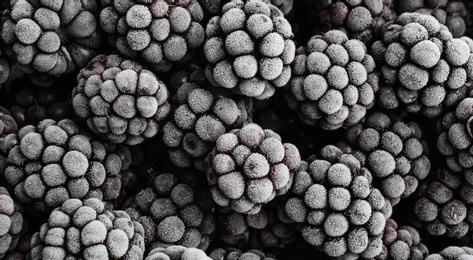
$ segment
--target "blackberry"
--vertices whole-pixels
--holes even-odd
[[[445,24],[455,38],[459,38],[465,34],[467,27],[471,26],[470,14],[463,1],[464,0],[452,0],[448,1],[442,0],[425,0],[421,2],[408,0],[398,0],[395,5],[397,10],[400,12],[416,12],[431,15],[437,19],[441,24]]]
[[[371,259],[379,255],[382,250],[382,236],[386,220],[382,212],[385,201],[381,193],[371,185],[371,173],[352,155],[343,153],[340,149],[330,145],[323,147],[317,159],[312,157],[306,163],[302,163],[295,175],[290,197],[285,204],[285,211],[288,217],[295,222],[299,223],[303,238],[311,245],[318,247],[331,257],[338,257],[354,259],[360,257]]]
[[[473,249],[469,247],[468,247],[449,246],[438,253],[431,254],[426,257],[425,260],[447,260],[464,259],[468,259],[472,258],[473,254]]]
[[[144,230],[140,223],[131,220],[129,215],[125,212],[120,210],[112,211],[106,210],[103,202],[98,199],[93,198],[82,201],[77,199],[68,199],[62,205],[51,212],[49,219],[46,223],[41,226],[40,231],[35,233],[31,240],[31,260],[50,259],[143,259],[144,251]]]
[[[125,206],[125,211],[135,220],[142,224],[145,230],[145,246],[150,249],[161,247],[165,248],[171,245],[179,245],[187,247],[195,247],[204,250],[209,246],[210,239],[215,229],[215,220],[212,212],[214,205],[212,201],[210,193],[206,188],[205,177],[202,184],[188,175],[195,175],[195,173],[186,173],[182,175],[167,173],[158,173],[154,172],[147,184],[142,190],[128,200]]]
[[[218,138],[225,133],[231,130],[242,127],[249,119],[248,111],[251,106],[251,99],[247,98],[233,97],[216,93],[205,89],[193,82],[186,82],[178,87],[177,92],[174,96],[173,105],[173,110],[170,116],[170,120],[165,124],[162,130],[163,134],[163,141],[169,148],[168,154],[171,161],[177,166],[182,168],[193,166],[201,171],[205,171],[204,162],[205,158],[215,145]]]
[[[399,227],[395,220],[391,219],[387,219],[384,231],[383,238],[383,248],[382,252],[376,259],[380,260],[391,259],[422,260],[428,255],[428,250],[426,246],[421,242],[421,238],[419,232],[414,228],[410,226],[403,226]]]
[[[473,126],[472,122],[473,118],[473,111],[470,110],[473,103],[473,97],[467,97],[460,102],[454,109],[454,111],[447,113],[442,119],[438,121],[438,132],[440,133],[437,140],[437,147],[441,154],[445,155],[447,166],[453,171],[467,173],[473,169],[473,152],[472,148]]]
[[[162,247],[156,248],[150,251],[146,256],[145,260],[159,260],[163,259],[176,260],[211,260],[204,251],[196,248],[189,248],[182,246],[169,246],[165,248]]]
[[[98,198],[110,205],[119,196],[121,184],[120,179],[120,172],[128,168],[131,157],[127,148],[122,146],[96,141],[80,133],[79,128],[73,121],[66,119],[57,122],[50,119],[41,121],[38,125],[28,125],[20,129],[17,134],[10,134],[3,139],[2,145],[6,148],[7,153],[6,168],[2,173],[6,181],[16,198],[30,209],[36,210],[39,215],[46,215],[54,208],[61,205],[64,201],[70,198],[84,199],[89,198]]]
[[[231,2],[231,0],[199,0],[199,1],[206,13],[206,14],[210,14],[214,16],[220,14],[222,10],[223,5],[224,5],[229,2]],[[279,8],[284,15],[290,15],[292,12],[293,8],[294,0],[261,0],[268,4],[271,4]]]
[[[2,85],[8,80],[10,76],[10,72],[11,68],[9,61],[3,56],[5,56],[4,52],[0,49],[0,90],[2,89]]]
[[[209,255],[210,258],[214,260],[244,260],[248,259],[255,260],[277,260],[273,255],[267,254],[261,251],[256,249],[252,249],[245,252],[242,252],[241,250],[234,248],[222,249],[224,248],[217,248],[212,251]]]
[[[373,178],[373,185],[379,189],[386,198],[388,198],[393,206],[397,204],[401,198],[405,198],[409,196],[416,190],[420,180],[426,178],[430,171],[431,165],[428,155],[428,151],[422,136],[422,131],[417,123],[413,121],[404,122],[402,119],[379,112],[375,112],[367,116],[365,121],[348,129],[346,137],[348,142],[353,148],[353,153],[372,174]]]
[[[81,70],[77,78],[78,84],[72,91],[72,103],[75,113],[82,119],[86,121],[89,128],[94,132],[115,143],[124,143],[128,145],[136,145],[156,135],[160,128],[160,124],[168,115],[171,109],[168,100],[168,88],[152,72],[145,69],[137,62],[125,59],[117,55],[98,55],[85,68]]]
[[[292,67],[293,75],[289,84],[286,98],[290,108],[296,110],[301,120],[311,125],[317,124],[324,129],[329,130],[337,129],[343,126],[348,126],[356,124],[365,116],[367,110],[374,105],[374,94],[378,87],[377,77],[374,73],[375,65],[373,58],[367,53],[365,45],[360,40],[350,40],[346,34],[337,30],[333,30],[322,35],[318,35],[311,38],[304,47],[299,48]]]
[[[381,85],[377,95],[377,99],[380,106],[386,109],[395,109],[399,107],[411,113],[421,113],[429,117],[439,116],[446,108],[456,105],[465,95],[466,84],[472,81],[473,61],[473,40],[467,37],[454,38],[448,28],[441,24],[433,16],[414,13],[402,13],[394,23],[388,26],[384,31],[383,39],[375,42],[371,48],[371,52],[381,70]]]
[[[25,232],[25,224],[26,220],[23,216],[23,208],[15,202],[8,192],[6,188],[0,186],[0,259],[2,259],[8,254],[15,249],[17,245],[20,238],[21,232]]]
[[[222,135],[217,139],[215,147],[206,160],[208,164],[207,177],[211,187],[212,196],[217,205],[224,207],[230,207],[238,213],[255,214],[259,212],[262,206],[273,200],[276,196],[287,193],[291,186],[294,172],[299,166],[301,158],[297,147],[289,143],[282,143],[280,136],[271,130],[263,130],[258,124],[250,123],[239,129],[235,129]]]
[[[291,70],[290,63],[294,60],[295,48],[291,26],[282,13],[277,7],[258,0],[250,0],[245,3],[240,0],[235,0],[223,6],[221,15],[212,17],[206,27],[206,34],[207,38],[204,45],[204,51],[208,64],[206,70],[207,77],[213,85],[230,89],[236,93],[246,96],[264,99],[271,97],[275,93],[275,88],[282,87],[288,83],[291,76]]]
[[[18,125],[16,121],[12,116],[10,112],[6,107],[0,106],[0,138],[8,135],[14,133],[18,132]],[[2,149],[0,149],[0,150],[4,150]]]
[[[104,38],[97,22],[98,14],[98,7],[96,1],[49,1],[20,0],[12,1],[9,9],[4,12],[4,20],[1,33],[2,39],[7,46],[8,53],[13,58],[20,69],[28,73],[37,71],[54,75],[62,75],[83,67],[97,54],[98,50],[103,44]]]
[[[104,31],[108,34],[109,42],[122,54],[133,59],[139,59],[160,71],[166,71],[170,69],[173,63],[180,61],[191,55],[191,52],[199,47],[203,44],[205,35],[204,29],[201,24],[204,14],[201,6],[197,0],[176,1],[172,0],[159,1],[155,0],[150,1],[128,0],[123,1],[101,0],[103,8],[100,14],[100,23]]]
[[[20,237],[16,246],[13,250],[8,252],[2,259],[7,260],[24,260],[31,259],[31,247],[30,242],[33,235],[32,233],[27,232],[27,233],[20,235]]]

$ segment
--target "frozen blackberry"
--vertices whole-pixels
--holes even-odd
[[[389,259],[395,260],[399,260],[403,259],[408,260],[423,260],[428,254],[428,249],[421,241],[420,235],[418,231],[414,228],[410,226],[403,226],[399,227],[395,220],[391,219],[387,219],[384,231],[383,238],[383,249],[381,254],[374,259],[381,260],[385,260]]]
[[[404,109],[411,113],[421,113],[429,117],[438,116],[445,108],[454,106],[466,96],[465,85],[472,81],[473,61],[473,40],[467,37],[454,38],[448,28],[441,24],[433,16],[414,13],[403,13],[396,21],[385,29],[383,39],[375,42],[371,48],[371,53],[375,59],[381,73],[380,88],[377,94],[377,101],[384,109],[395,109],[399,107]]]
[[[213,85],[223,87],[241,95],[263,99],[271,97],[274,93],[276,88],[286,85],[291,77],[291,69],[290,64],[294,59],[295,45],[292,39],[293,35],[291,26],[279,9],[271,4],[267,4],[258,0],[250,0],[245,3],[240,0],[235,0],[223,6],[221,15],[212,17],[206,27],[206,34],[207,38],[204,45],[204,53],[209,63],[206,69],[207,78]]]
[[[103,29],[108,35],[110,43],[122,54],[133,59],[138,59],[150,65],[160,71],[166,71],[170,69],[173,63],[180,61],[190,55],[193,50],[199,47],[203,44],[205,36],[204,29],[201,24],[204,14],[201,6],[197,0],[176,1],[172,0],[153,0],[149,1],[131,0],[118,1],[108,0],[101,0],[103,8],[100,14],[100,23]]]
[[[454,108],[455,110],[446,114],[443,119],[438,121],[439,134],[437,142],[437,149],[445,156],[448,167],[455,172],[461,172],[465,173],[473,170],[473,123],[473,111],[470,109],[473,104],[473,97],[468,97],[464,99]],[[473,180],[469,182],[473,184]]]
[[[224,248],[217,248],[212,251],[209,255],[210,258],[214,260],[270,260],[277,260],[273,255],[267,254],[259,250],[253,249],[243,252],[241,250],[234,248],[222,249]]]
[[[168,154],[171,161],[177,166],[182,168],[193,166],[201,171],[205,171],[204,161],[206,157],[213,148],[218,138],[230,130],[242,127],[249,119],[249,110],[251,107],[251,99],[247,98],[233,97],[221,94],[205,89],[193,82],[186,82],[178,87],[177,91],[172,102],[173,109],[169,120],[162,129],[164,142],[169,148]]]
[[[405,122],[400,118],[393,115],[389,115],[379,112],[368,115],[365,121],[348,129],[346,137],[348,142],[353,148],[353,153],[373,175],[373,185],[379,189],[385,197],[389,199],[393,206],[397,204],[401,198],[405,198],[409,196],[416,190],[420,180],[426,178],[430,171],[431,165],[425,143],[419,125],[413,121]]]
[[[62,205],[51,212],[49,219],[46,223],[41,226],[40,231],[34,234],[31,240],[31,260],[52,259],[143,259],[144,251],[144,230],[140,223],[133,221],[127,213],[119,210],[113,211],[106,210],[103,202],[95,198],[83,200],[75,199],[68,199]]]
[[[26,219],[24,220],[22,207],[13,200],[6,188],[0,186],[0,259],[4,259],[5,255],[9,253],[15,249],[20,238],[21,232],[24,232]]]
[[[447,260],[466,259],[471,259],[473,256],[473,248],[467,247],[449,246],[441,251],[441,252],[428,255],[425,259],[426,260]]]
[[[294,3],[294,0],[262,0],[268,4],[271,4],[279,8],[281,11],[286,17],[291,16],[292,16],[292,12]]]
[[[395,6],[398,11],[402,13],[405,12],[416,12],[433,16],[442,24],[446,25],[451,32],[453,37],[457,38],[464,35],[468,26],[471,26],[470,15],[469,11],[462,0],[423,0],[421,6],[415,3],[420,1],[404,0],[397,0]]]
[[[471,216],[470,206],[473,202],[471,195],[473,191],[473,186],[465,180],[466,178],[448,169],[440,169],[435,172],[432,179],[428,182],[423,183],[418,190],[418,198],[415,203],[414,207],[414,211],[416,218],[427,232],[429,234],[435,236],[445,235],[449,237],[460,238],[464,237],[469,231],[473,223]]]
[[[0,91],[2,88],[2,84],[6,82],[10,76],[10,71],[11,69],[10,64],[6,58],[4,57],[5,55],[3,51],[1,49],[0,51]],[[0,11],[1,13],[1,9]]]
[[[0,137],[3,137],[9,135],[7,134],[17,133],[18,131],[18,125],[16,121],[12,116],[9,110],[2,106],[0,106]],[[0,149],[0,150],[4,150],[2,149]]]
[[[170,105],[167,101],[168,97],[168,88],[150,71],[145,69],[137,62],[125,59],[117,55],[98,55],[85,68],[81,70],[77,78],[78,84],[72,91],[72,103],[75,113],[82,119],[86,121],[89,128],[94,132],[115,143],[124,143],[128,145],[136,145],[156,135],[160,131],[161,123],[170,112]]]
[[[317,160],[313,157],[306,163],[302,163],[295,175],[290,197],[285,204],[285,212],[289,218],[300,225],[303,238],[310,244],[319,248],[331,257],[340,257],[350,259],[361,257],[369,259],[374,258],[382,252],[382,236],[386,220],[382,212],[385,201],[381,193],[371,185],[371,174],[354,156],[344,153],[333,145],[323,147]]]
[[[324,129],[329,130],[337,129],[343,126],[348,126],[356,124],[365,116],[367,110],[374,105],[374,94],[378,87],[377,76],[373,73],[375,66],[374,60],[366,51],[365,45],[360,40],[350,40],[346,34],[338,30],[333,30],[322,35],[318,35],[311,38],[304,47],[299,48],[292,66],[293,76],[287,87],[287,102],[292,109],[296,110],[301,120],[311,125],[317,124]]]
[[[30,254],[31,256],[31,247],[30,242],[33,235],[33,234],[28,232],[26,233],[21,235],[15,248],[7,253],[2,259],[5,260],[26,260],[31,259]]]
[[[121,187],[120,178],[120,172],[128,168],[131,157],[126,147],[93,140],[87,136],[80,133],[79,128],[73,121],[66,119],[57,122],[50,119],[41,121],[38,125],[28,125],[20,129],[17,134],[10,134],[2,141],[7,153],[6,167],[3,174],[14,195],[20,202],[37,211],[41,215],[46,215],[54,208],[61,205],[64,201],[70,198],[84,199],[89,198],[99,198],[110,205],[119,196]]]
[[[206,14],[210,14],[214,16],[220,14],[222,10],[223,5],[224,5],[229,2],[231,2],[231,0],[198,0],[206,12]],[[261,0],[267,4],[271,4],[279,8],[284,15],[288,15],[292,12],[294,0]]]
[[[212,196],[217,205],[231,208],[238,213],[255,214],[259,212],[262,206],[273,200],[276,196],[287,193],[291,186],[294,172],[299,166],[301,160],[298,148],[289,143],[282,143],[280,136],[271,130],[263,130],[258,124],[250,123],[239,129],[235,129],[222,135],[217,139],[215,147],[207,158],[207,177],[211,187]]]
[[[209,258],[205,252],[197,248],[189,248],[182,246],[169,246],[167,247],[162,247],[156,248],[150,251],[145,258],[145,260],[165,260],[163,259],[172,260],[213,260]]]
[[[205,250],[209,245],[210,239],[215,229],[215,222],[213,214],[214,204],[204,178],[202,178],[202,182],[196,181],[196,177],[192,177],[188,175],[196,175],[196,173],[188,172],[182,175],[167,173],[158,173],[154,172],[147,184],[142,190],[128,200],[124,207],[126,212],[135,220],[143,225],[145,232],[145,244],[147,248],[167,247],[171,245],[179,245],[187,247],[193,247]]]
[[[52,1],[19,0],[11,2],[11,6],[4,14],[4,19],[1,36],[9,52],[19,68],[28,73],[37,71],[54,75],[62,75],[83,67],[96,55],[98,50],[104,43],[103,34],[99,27],[97,19],[99,14],[96,1],[64,1],[60,0]]]

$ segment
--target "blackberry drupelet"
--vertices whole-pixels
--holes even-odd
[[[13,200],[6,188],[0,186],[0,259],[2,259],[12,251],[14,251],[19,241],[21,233],[25,231],[26,225],[25,226],[26,220],[23,216],[23,208]]]
[[[70,198],[84,199],[89,198],[97,198],[106,202],[109,207],[119,195],[121,186],[120,177],[120,172],[127,169],[131,160],[128,148],[118,145],[96,141],[80,133],[79,126],[69,119],[65,119],[58,122],[49,119],[41,121],[38,125],[28,125],[20,129],[17,134],[11,134],[5,137],[2,141],[7,153],[5,169],[2,173],[8,186],[12,190],[12,194],[22,203],[29,206],[25,210],[36,210],[39,215],[43,216],[49,214],[53,208],[59,206],[66,200]]]
[[[1,37],[7,47],[7,54],[16,61],[16,65],[22,70],[28,73],[32,73],[36,71],[56,75],[69,73],[85,66],[97,53],[104,43],[104,38],[97,21],[99,8],[95,0],[89,1],[72,0],[68,1],[61,0],[51,1],[20,0],[11,2],[11,6],[4,14]]]
[[[203,44],[205,36],[204,29],[201,24],[204,14],[201,6],[197,0],[187,0],[183,1],[167,0],[153,0],[149,1],[133,0],[118,1],[108,0],[101,0],[103,8],[100,14],[100,23],[104,31],[108,34],[109,42],[122,54],[132,59],[137,59],[146,63],[158,71],[167,71],[171,68],[173,63],[183,60]]]
[[[164,248],[162,247],[156,248],[150,251],[146,256],[145,260],[165,260],[163,259],[170,260],[213,260],[209,258],[205,252],[199,249],[195,248],[189,248],[182,246],[169,246]]]
[[[89,128],[95,133],[115,143],[124,143],[128,145],[136,145],[154,136],[159,132],[162,121],[169,115],[171,108],[168,99],[168,88],[150,71],[145,69],[137,62],[125,59],[117,55],[98,55],[85,68],[81,70],[77,78],[78,84],[72,91],[72,105],[75,112],[80,118],[86,121]]]
[[[292,184],[294,171],[298,168],[301,160],[298,148],[289,143],[282,143],[280,136],[271,130],[263,130],[258,124],[250,123],[239,129],[235,129],[222,135],[217,139],[215,147],[206,159],[207,165],[207,178],[211,187],[212,196],[216,204],[222,207],[229,207],[236,212],[253,215],[259,212],[262,206],[268,203],[277,196],[287,193]]]
[[[467,37],[454,38],[448,28],[441,24],[433,16],[414,13],[402,13],[394,23],[388,26],[384,31],[383,39],[375,42],[371,47],[371,54],[375,59],[381,73],[380,88],[377,94],[377,100],[380,106],[386,109],[404,109],[411,113],[421,113],[428,117],[434,117],[440,115],[447,108],[454,106],[466,96],[466,84],[471,82],[473,78],[473,40]]]
[[[428,255],[425,259],[426,260],[447,260],[466,259],[471,259],[473,256],[473,248],[469,247],[468,247],[449,246],[438,253]]]
[[[294,181],[289,198],[285,204],[285,212],[290,219],[299,224],[304,239],[310,244],[322,250],[331,257],[338,257],[350,259],[361,257],[371,259],[379,255],[382,251],[382,237],[386,221],[382,211],[385,205],[385,200],[380,191],[371,185],[371,174],[354,156],[344,153],[334,146],[329,145],[322,148],[321,153],[318,159],[310,158],[307,162],[303,163],[294,176]]]
[[[296,110],[301,120],[311,125],[317,125],[327,130],[334,130],[344,126],[350,126],[358,123],[365,115],[367,110],[373,106],[375,100],[374,95],[378,87],[378,78],[374,71],[376,66],[372,57],[368,54],[365,46],[361,41],[349,39],[347,35],[341,31],[333,30],[322,35],[318,35],[311,38],[304,47],[299,48],[292,67],[293,75],[289,84],[286,98],[290,108]]]
[[[291,26],[279,9],[271,4],[267,4],[258,0],[251,0],[244,2],[240,0],[234,0],[223,6],[221,15],[212,17],[206,27],[206,34],[207,38],[204,45],[204,53],[208,63],[206,70],[207,77],[213,85],[229,89],[238,94],[259,99],[265,99],[271,97],[274,93],[276,88],[282,87],[288,83],[291,76],[291,69],[290,64],[294,59],[295,45],[292,39],[293,35]]]
[[[214,205],[204,177],[201,184],[198,180],[203,177],[193,178],[189,176],[197,174],[189,171],[181,175],[169,173],[158,173],[154,172],[150,179],[142,190],[128,200],[124,207],[126,212],[136,221],[142,224],[145,230],[145,245],[148,250],[160,247],[167,247],[173,245],[179,245],[187,247],[193,247],[205,250],[209,245],[210,239],[214,232],[215,228],[215,222],[213,212]]]
[[[209,255],[210,258],[214,260],[251,260],[278,260],[273,255],[267,254],[261,251],[256,249],[252,249],[245,252],[242,252],[241,250],[234,248],[222,249],[224,248],[217,248],[212,251]]]
[[[392,115],[391,116],[380,112],[376,112],[367,116],[364,122],[349,128],[346,135],[346,140],[353,149],[353,153],[371,173],[373,177],[373,185],[378,188],[385,197],[388,198],[393,206],[397,204],[401,198],[405,198],[409,196],[416,190],[420,180],[426,178],[430,171],[431,165],[425,141],[423,140],[422,131],[417,123],[413,121],[404,122],[402,119]]]
[[[126,212],[118,210],[112,211],[106,210],[103,202],[95,198],[82,201],[77,199],[68,199],[62,205],[51,212],[49,219],[46,223],[41,226],[40,231],[35,233],[31,240],[32,249],[31,254],[31,260],[52,259],[143,259],[144,251],[144,230],[140,223],[131,220],[130,216]]]

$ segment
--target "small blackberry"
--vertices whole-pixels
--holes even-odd
[[[362,167],[360,163],[354,156],[344,153],[336,147],[330,145],[323,148],[319,159],[312,158],[306,163],[302,163],[295,175],[290,197],[285,204],[285,212],[292,221],[299,223],[303,238],[311,245],[318,247],[331,257],[354,258],[361,257],[371,259],[379,255],[382,250],[382,235],[386,220],[382,212],[385,201],[381,193],[371,185],[371,174],[367,169]]]
[[[270,260],[277,260],[274,256],[269,254],[265,254],[264,252],[254,249],[249,250],[245,252],[242,252],[241,250],[234,248],[222,249],[224,248],[217,248],[212,251],[209,255],[210,258],[214,260]]]
[[[83,67],[96,55],[98,50],[103,44],[104,38],[97,21],[98,15],[98,7],[96,1],[51,1],[19,0],[12,1],[9,9],[4,12],[4,18],[1,35],[2,39],[7,46],[8,53],[13,57],[18,67],[29,74],[36,71],[56,75],[62,75]]]
[[[129,215],[123,211],[107,211],[103,202],[98,199],[93,198],[82,201],[77,199],[68,199],[62,205],[51,212],[48,222],[42,225],[39,232],[36,232],[31,239],[31,260],[52,259],[143,259],[144,251],[144,230],[140,223],[131,220]]]
[[[293,75],[289,84],[286,98],[290,108],[297,111],[300,118],[308,124],[313,125],[317,124],[324,129],[329,130],[337,129],[343,126],[348,126],[356,124],[365,116],[367,110],[374,105],[374,94],[378,87],[377,76],[373,73],[376,66],[373,59],[366,51],[366,46],[359,40],[349,40],[347,35],[341,31],[333,30],[322,35],[318,35],[311,38],[304,47],[299,48],[292,67]]]
[[[288,143],[282,143],[280,136],[271,130],[263,130],[258,124],[250,123],[239,129],[235,129],[222,135],[217,139],[215,147],[206,159],[208,163],[207,177],[211,187],[212,196],[217,205],[224,207],[230,207],[238,213],[255,214],[259,212],[262,206],[273,200],[276,196],[287,193],[291,186],[294,172],[299,166],[301,158],[297,147]]]
[[[201,185],[193,178],[189,178],[189,175],[195,175],[195,173],[186,173],[182,175],[167,173],[163,173],[159,174],[154,172],[147,184],[142,190],[128,200],[124,207],[126,212],[135,220],[142,224],[145,230],[145,246],[150,249],[161,247],[165,248],[171,245],[179,245],[187,247],[195,247],[204,250],[209,246],[210,239],[215,229],[215,222],[213,214],[213,204],[210,193],[205,185]],[[206,184],[204,179],[202,184]]]
[[[186,82],[178,87],[177,91],[172,102],[173,110],[170,116],[170,120],[165,124],[162,130],[164,143],[169,147],[168,156],[174,164],[179,167],[188,167],[193,166],[201,171],[205,171],[204,161],[206,157],[215,145],[215,143],[219,137],[230,130],[242,127],[249,119],[248,111],[251,106],[251,99],[247,98],[233,97],[216,93],[203,88],[195,83],[191,82]]]
[[[346,137],[348,142],[353,148],[353,153],[372,174],[373,178],[373,185],[379,189],[385,197],[389,199],[393,206],[397,204],[401,198],[405,198],[409,196],[416,190],[420,180],[426,178],[430,171],[431,165],[428,155],[428,151],[422,137],[422,132],[418,124],[414,121],[404,122],[400,119],[380,112],[376,112],[366,117],[365,121],[348,129]]]
[[[15,249],[17,245],[20,238],[21,232],[24,232],[26,227],[25,224],[26,220],[23,216],[23,211],[22,207],[13,200],[6,188],[0,186],[0,259],[4,259],[5,256]]]
[[[79,128],[73,121],[66,119],[57,122],[50,119],[41,121],[38,125],[28,125],[20,129],[17,134],[10,134],[2,140],[2,144],[6,149],[7,153],[5,170],[2,174],[14,195],[20,202],[31,207],[41,215],[47,214],[55,207],[59,206],[69,198],[85,199],[90,198],[98,198],[110,204],[120,195],[120,172],[128,168],[131,157],[127,148],[97,141],[79,133]]]
[[[380,68],[382,84],[377,94],[378,103],[385,109],[394,109],[401,107],[411,113],[419,112],[429,117],[434,117],[440,115],[444,109],[456,105],[465,95],[466,84],[473,80],[473,40],[467,37],[454,38],[448,28],[441,24],[433,16],[414,13],[402,13],[394,23],[388,26],[384,31],[383,39],[375,42],[371,48],[371,53]]]
[[[86,121],[89,128],[94,132],[115,143],[124,143],[128,145],[136,145],[156,135],[161,127],[161,123],[170,113],[170,105],[167,101],[169,93],[167,88],[152,72],[145,69],[137,62],[125,59],[117,55],[98,55],[85,68],[81,70],[77,78],[78,84],[72,91],[72,105],[75,112],[80,118]]]
[[[201,24],[204,14],[201,6],[197,0],[176,1],[172,0],[157,1],[157,0],[148,1],[132,0],[119,1],[107,0],[101,0],[103,8],[100,14],[100,23],[104,31],[108,34],[109,42],[122,54],[130,58],[142,60],[156,69],[160,71],[166,71],[170,69],[173,63],[184,59],[191,54],[191,51],[201,46],[204,41],[205,35],[204,29]]]
[[[277,7],[258,0],[251,0],[244,2],[240,0],[234,0],[223,6],[221,15],[212,17],[206,27],[206,34],[207,38],[204,45],[204,51],[208,64],[206,70],[207,77],[213,85],[223,87],[241,95],[263,99],[271,97],[275,93],[275,88],[282,87],[288,83],[291,76],[291,69],[290,64],[294,59],[295,45],[292,39],[293,35],[291,26]]]
[[[165,260],[163,259],[172,260],[213,260],[209,258],[205,252],[197,248],[189,248],[182,246],[169,246],[164,248],[162,247],[156,248],[150,251],[146,256],[145,260]]]

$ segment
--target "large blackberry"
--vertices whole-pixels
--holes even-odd
[[[429,117],[437,116],[442,113],[445,107],[450,107],[458,103],[466,95],[465,85],[473,79],[473,40],[467,37],[453,38],[448,28],[440,24],[433,16],[414,13],[403,13],[396,21],[385,29],[383,39],[375,42],[371,48],[371,53],[380,67],[382,84],[377,94],[378,103],[384,108],[389,109],[403,108],[412,113],[420,112]]]
[[[198,178],[191,178],[187,175],[195,175],[195,173],[186,173],[182,175],[167,173],[158,174],[154,172],[147,184],[139,193],[129,199],[125,206],[125,211],[135,220],[142,224],[145,230],[145,246],[150,249],[161,247],[166,247],[172,245],[181,245],[187,247],[195,247],[205,250],[209,245],[210,239],[215,229],[215,222],[213,214],[213,210],[214,204],[205,182],[205,178],[202,179],[203,183],[199,183]]]
[[[210,258],[214,260],[245,260],[249,259],[254,260],[277,260],[273,255],[267,254],[259,250],[255,249],[253,249],[243,252],[241,250],[234,248],[222,249],[224,248],[217,248],[212,251],[209,255]]]
[[[294,172],[299,166],[301,159],[297,147],[288,143],[282,143],[280,136],[271,130],[263,130],[258,124],[250,123],[239,129],[233,130],[220,136],[216,142],[216,146],[206,159],[208,163],[207,177],[211,186],[212,196],[217,205],[224,207],[230,207],[236,212],[248,214],[255,214],[259,212],[262,206],[273,200],[275,196],[287,193],[291,186]]]
[[[34,234],[31,240],[31,260],[52,259],[143,259],[144,251],[144,230],[140,223],[131,220],[129,215],[122,211],[107,211],[103,202],[98,199],[93,198],[82,201],[77,199],[68,199],[62,205],[51,212],[49,219],[46,223],[41,226],[40,231]]]
[[[391,219],[388,219],[383,233],[383,249],[381,254],[374,259],[381,260],[402,260],[400,259],[409,260],[423,260],[428,254],[428,250],[426,246],[422,244],[419,232],[414,228],[410,226],[403,226],[399,227],[395,220]]]
[[[468,97],[464,99],[456,106],[454,111],[446,114],[442,119],[438,121],[438,127],[440,134],[437,141],[437,148],[446,158],[447,165],[453,172],[461,172],[468,174],[473,168],[473,149],[472,151],[473,143],[473,112],[471,108],[473,105],[473,97]]]
[[[291,76],[291,70],[290,63],[294,60],[295,45],[292,39],[293,35],[291,26],[277,7],[258,0],[250,0],[245,3],[240,0],[235,0],[223,5],[221,16],[215,16],[211,18],[206,28],[207,39],[204,45],[204,53],[209,63],[206,69],[207,78],[214,85],[226,88],[243,95],[260,99],[265,99],[271,97],[277,87],[281,87],[287,84]]]
[[[197,248],[189,248],[182,246],[169,246],[167,247],[162,247],[156,248],[150,251],[146,256],[145,260],[162,260],[166,259],[167,260],[213,260],[209,258],[205,252]]]
[[[303,238],[310,244],[320,248],[331,257],[346,257],[350,258],[361,257],[370,259],[379,255],[382,250],[382,235],[386,220],[382,212],[385,201],[380,191],[371,185],[371,174],[367,169],[362,167],[360,163],[354,156],[344,153],[339,149],[330,145],[322,148],[319,159],[311,158],[306,163],[302,163],[295,175],[291,196],[285,204],[285,212],[289,218],[300,225]]]
[[[473,256],[473,248],[469,247],[468,247],[449,246],[438,253],[431,254],[426,257],[425,260],[447,260],[466,259],[471,259]]]
[[[429,174],[431,165],[430,161],[427,155],[426,145],[422,138],[422,132],[418,124],[414,121],[404,122],[400,119],[394,116],[389,116],[379,111],[368,116],[365,121],[348,129],[346,137],[348,142],[354,150],[353,153],[372,174],[373,178],[373,185],[379,189],[385,197],[389,199],[392,205],[396,205],[400,199],[410,196],[416,189],[420,180],[424,179]]]
[[[125,59],[117,55],[98,55],[85,68],[81,70],[77,78],[78,84],[73,90],[72,94],[73,98],[72,103],[74,111],[81,119],[86,120],[88,127],[94,132],[115,143],[124,143],[130,145],[136,145],[157,134],[160,128],[160,122],[166,118],[170,111],[170,105],[167,101],[168,97],[168,89],[152,72],[145,69],[137,62]]]
[[[170,69],[173,63],[182,60],[191,53],[191,51],[201,46],[204,41],[205,35],[204,29],[200,23],[204,15],[202,8],[197,0],[176,1],[174,0],[152,0],[148,1],[134,0],[117,1],[109,0],[101,0],[103,8],[100,14],[100,23],[104,31],[108,34],[110,43],[122,54],[133,59],[140,59],[160,71],[166,71]]]
[[[55,207],[59,206],[69,198],[84,199],[94,197],[110,203],[117,198],[120,192],[120,172],[128,168],[131,158],[129,150],[125,147],[93,140],[79,132],[79,127],[71,120],[65,119],[58,122],[49,119],[41,121],[38,125],[28,125],[20,129],[18,134],[10,134],[3,139],[2,144],[8,154],[5,167],[4,176],[8,185],[12,188],[14,196],[22,203],[30,206],[42,215],[47,214]]]
[[[20,238],[21,233],[25,228],[24,222],[26,222],[23,217],[23,210],[21,206],[14,202],[6,188],[0,186],[0,259],[3,259],[10,251],[14,250]]]
[[[230,130],[242,127],[249,119],[248,111],[251,107],[251,99],[247,98],[233,97],[216,93],[205,89],[193,82],[186,82],[178,87],[177,92],[174,96],[172,104],[174,108],[171,114],[170,119],[162,129],[164,143],[170,148],[168,152],[170,159],[176,166],[185,167],[193,166],[201,171],[205,171],[204,162],[205,158],[215,145],[215,143],[219,137]]]
[[[232,0],[197,0],[199,1],[206,12],[206,13],[210,14],[214,16],[220,14],[222,10],[223,5],[231,1]],[[261,0],[268,4],[271,4],[279,8],[284,15],[290,15],[292,10],[293,10],[293,6],[294,0]]]
[[[103,35],[97,22],[98,14],[98,7],[96,1],[82,1],[78,0],[62,1],[51,1],[20,0],[11,2],[11,6],[5,13],[1,37],[7,46],[8,54],[14,58],[18,67],[28,73],[36,71],[57,75],[68,73],[83,67],[95,56],[97,51],[103,45]]]
[[[297,111],[300,119],[311,125],[317,124],[326,130],[331,130],[356,124],[365,116],[367,109],[371,108],[374,103],[374,93],[378,87],[377,76],[373,73],[375,66],[374,60],[366,51],[365,45],[357,40],[349,40],[347,35],[341,31],[333,30],[322,35],[318,35],[311,38],[304,47],[299,48],[292,67],[293,75],[288,85],[287,102],[292,109]]]

